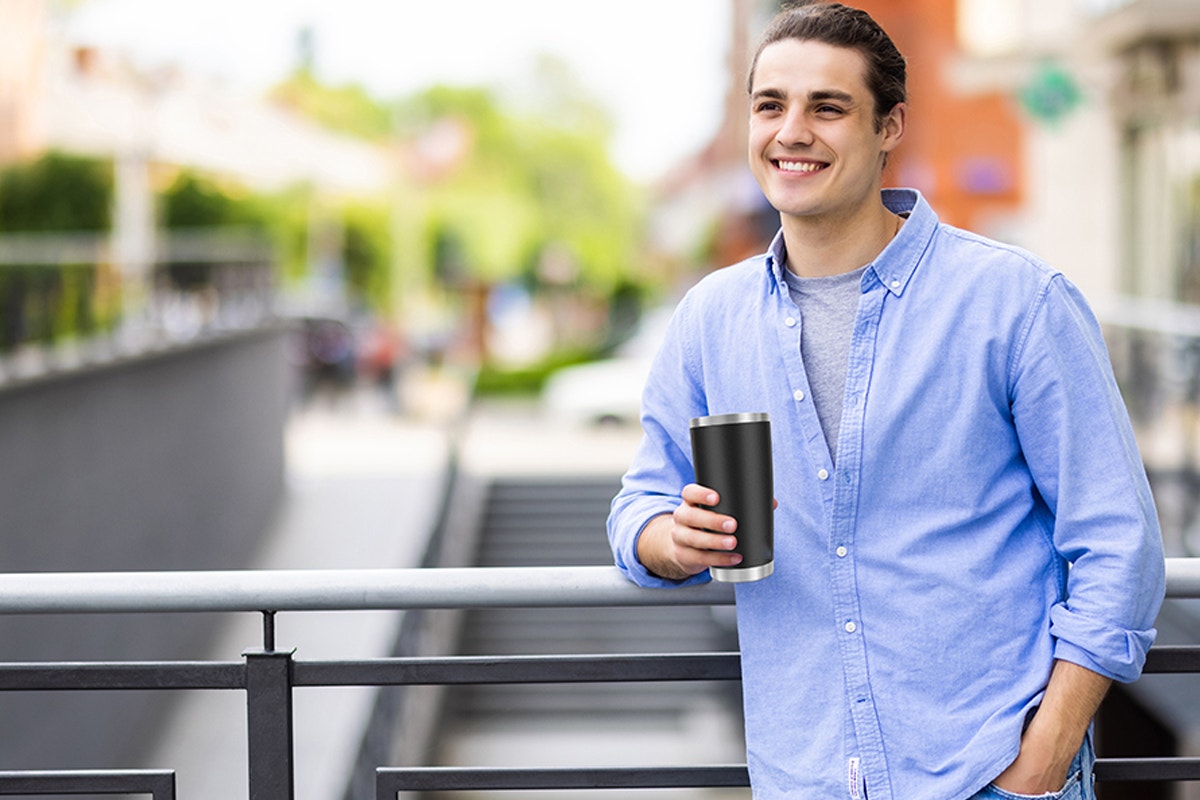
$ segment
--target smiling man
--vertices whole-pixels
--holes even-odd
[[[880,189],[887,156],[902,142],[908,123],[904,61],[887,35],[864,11],[820,2],[783,11],[766,30],[750,73],[750,167],[782,222],[768,253],[706,276],[678,306],[643,393],[643,440],[612,507],[608,532],[618,566],[640,585],[669,587],[709,580],[708,568],[736,565],[737,520],[711,511],[717,495],[693,482],[688,421],[698,415],[769,412],[778,499],[774,575],[736,586],[748,757],[755,799],[946,800],[1035,797],[1093,798],[1090,722],[1111,681],[1134,681],[1140,674],[1164,589],[1163,551],[1154,505],[1098,326],[1081,294],[1063,275],[1024,251],[942,224],[918,191]]]

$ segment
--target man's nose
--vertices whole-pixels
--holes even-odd
[[[784,118],[776,136],[776,141],[785,147],[804,146],[811,145],[813,140],[813,133],[808,116],[802,109],[789,110]]]

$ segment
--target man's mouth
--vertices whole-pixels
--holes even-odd
[[[776,167],[785,172],[802,173],[814,173],[827,167],[828,163],[820,162],[775,160],[774,163]]]

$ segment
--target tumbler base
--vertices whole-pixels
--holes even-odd
[[[761,565],[743,568],[720,568],[712,567],[708,570],[715,581],[733,583],[750,582],[762,579],[772,574],[775,562],[771,561]]]

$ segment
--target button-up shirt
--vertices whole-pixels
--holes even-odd
[[[1164,592],[1163,550],[1151,493],[1097,323],[1076,286],[1028,253],[942,224],[918,192],[887,189],[883,201],[893,212],[910,214],[898,235],[865,270],[851,344],[835,466],[814,409],[800,346],[805,323],[786,290],[781,236],[767,253],[708,275],[688,292],[675,312],[643,393],[643,439],[612,506],[608,529],[617,564],[633,581],[646,586],[677,586],[648,572],[636,557],[637,539],[646,522],[679,506],[681,487],[694,480],[688,429],[690,417],[766,411],[770,416],[776,494],[774,575],[736,588],[749,766],[756,800],[857,798],[865,785],[871,800],[964,799],[990,782],[1017,755],[1023,722],[1040,701],[1054,659],[1068,660],[1121,682],[1137,679],[1154,635],[1153,623]],[[709,580],[705,572],[683,583]]]

